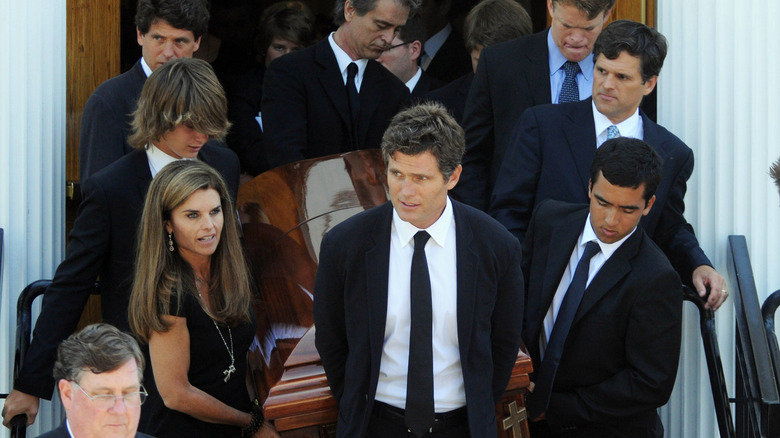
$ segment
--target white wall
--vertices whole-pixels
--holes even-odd
[[[66,72],[66,0],[0,0],[0,41],[5,42],[0,54],[0,227],[5,229],[0,309],[0,392],[7,393],[12,387],[13,349],[16,328],[16,298],[26,284],[39,278],[50,278],[64,253],[64,179]],[[35,427],[28,429],[28,436],[35,436],[61,421],[58,404],[53,408],[48,403],[43,406]],[[0,426],[0,437],[8,436],[8,430]]]
[[[657,27],[669,40],[669,51],[659,82],[658,118],[661,124],[680,137],[695,151],[696,166],[688,187],[686,216],[695,228],[702,247],[722,274],[726,274],[727,235],[742,234],[747,238],[760,302],[780,286],[780,212],[777,192],[767,173],[769,165],[780,155],[779,135],[772,133],[780,122],[780,106],[774,101],[780,97],[780,88],[776,74],[780,65],[772,27],[780,24],[780,2],[764,0],[658,0]],[[696,313],[686,308],[682,359],[676,388],[669,406],[663,415],[668,437],[718,437],[704,355],[701,351]],[[729,300],[716,315],[721,352],[731,397],[734,393],[734,304]]]

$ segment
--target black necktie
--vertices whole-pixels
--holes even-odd
[[[579,101],[579,95],[578,86],[576,80],[576,75],[581,71],[578,63],[571,61],[566,61],[563,66],[565,72],[565,76],[560,95],[559,96],[559,103],[571,102],[575,102]]]
[[[358,72],[358,67],[356,63],[353,62],[348,65],[347,72],[347,81],[346,85],[350,110],[352,134],[352,150],[360,149],[357,141],[359,110],[360,112],[360,98],[355,83],[355,79]]]
[[[405,415],[406,425],[415,436],[422,437],[433,425],[435,416],[433,394],[432,319],[431,287],[426,256],[424,249],[430,235],[424,231],[418,231],[414,237],[414,251],[411,270],[411,322]]]
[[[594,241],[590,241],[586,245],[585,251],[579,261],[574,274],[562,302],[553,327],[544,355],[543,359],[535,378],[535,386],[533,392],[529,398],[527,406],[530,419],[535,419],[547,410],[554,380],[568,333],[585,291],[589,272],[590,259],[600,251],[599,245]]]

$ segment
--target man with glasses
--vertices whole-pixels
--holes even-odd
[[[144,366],[144,358],[134,338],[110,325],[101,323],[90,325],[68,338],[60,344],[53,373],[58,385],[61,400],[66,411],[67,420],[58,428],[39,437],[42,438],[63,438],[150,437],[145,434],[136,432],[140,416],[141,406],[147,394],[141,384]]]

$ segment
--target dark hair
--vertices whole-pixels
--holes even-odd
[[[205,0],[138,0],[135,21],[136,26],[142,35],[147,33],[152,25],[162,19],[174,28],[192,31],[196,40],[201,36],[206,33],[208,28],[209,14]]]
[[[464,36],[466,48],[469,52],[476,50],[478,46],[486,47],[532,33],[532,21],[527,11],[515,0],[483,0],[471,9],[465,20],[464,27]]]
[[[363,16],[375,8],[377,0],[336,0],[336,1],[333,13],[333,21],[336,26],[339,26],[346,21],[344,16],[345,12],[345,5],[346,1],[350,1],[356,12],[359,16]],[[409,17],[413,16],[420,6],[422,0],[392,0],[397,3],[408,8],[409,8]]]
[[[421,45],[425,43],[427,36],[424,22],[421,16],[417,15],[409,17],[404,25],[399,29],[398,38],[405,43],[410,43],[416,41],[420,41]]]
[[[100,323],[87,326],[79,332],[71,335],[60,344],[57,351],[57,359],[54,365],[53,376],[57,381],[63,379],[79,383],[84,372],[88,371],[97,374],[114,371],[119,368],[130,360],[134,360],[138,368],[139,383],[141,382],[145,365],[144,359],[136,340],[129,334],[123,332],[111,325],[104,323]]]
[[[647,203],[655,193],[662,177],[663,161],[653,148],[642,140],[626,137],[620,137],[605,141],[597,150],[590,169],[591,186],[596,183],[600,171],[609,184],[636,189],[641,185],[645,184],[643,197]]]
[[[258,25],[259,33],[258,47],[264,54],[274,37],[279,37],[305,47],[311,45],[315,39],[314,30],[315,16],[306,4],[300,1],[281,1],[268,6],[263,12]]]
[[[445,107],[438,103],[432,102],[427,102],[412,107],[402,111],[394,116],[382,139],[381,145],[382,153],[386,167],[395,152],[413,156],[428,151],[436,158],[438,166],[445,179],[449,179],[456,168],[460,165],[465,149],[464,131],[449,113]]]
[[[614,7],[616,0],[552,0],[553,5],[558,4],[570,5],[575,7],[586,14],[589,20],[593,20],[597,15],[606,13],[606,12]]]
[[[778,158],[771,166],[769,172],[770,177],[774,180],[774,184],[780,189],[780,158]]]
[[[252,295],[247,265],[241,246],[239,222],[227,186],[220,174],[209,165],[198,160],[177,160],[164,167],[154,178],[149,187],[139,225],[134,280],[130,296],[128,319],[132,330],[142,342],[148,342],[152,332],[166,332],[170,326],[163,316],[177,313],[171,303],[181,306],[186,293],[198,295],[192,266],[180,254],[177,242],[174,250],[170,252],[166,222],[171,220],[171,212],[185,202],[195,192],[202,189],[213,189],[219,194],[223,217],[223,227],[217,248],[211,257],[209,288],[209,307],[205,311],[213,320],[233,326],[241,321],[250,321]]]
[[[660,73],[667,53],[667,39],[656,30],[641,23],[628,20],[617,20],[606,26],[597,38],[594,44],[593,54],[594,63],[599,55],[603,54],[607,59],[617,59],[623,51],[641,60],[640,71],[644,82]]]

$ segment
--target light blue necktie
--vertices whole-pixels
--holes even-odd
[[[620,133],[618,129],[615,125],[612,125],[607,128],[607,140],[608,140],[620,137]]]

